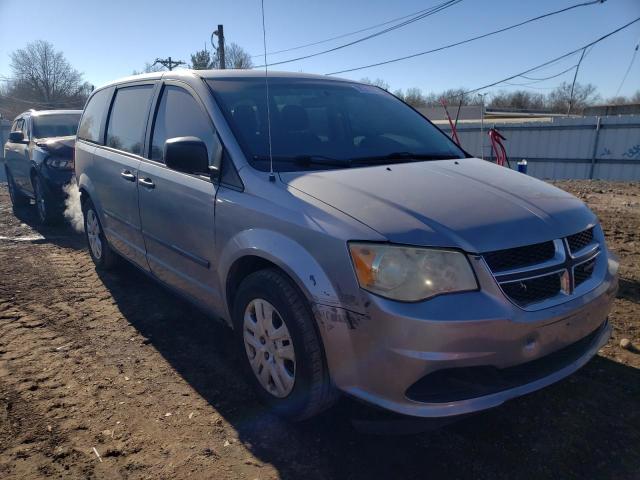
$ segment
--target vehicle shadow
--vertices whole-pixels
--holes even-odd
[[[617,294],[617,297],[636,303],[640,303],[640,282],[631,279],[619,278],[619,290]]]
[[[66,220],[62,220],[57,224],[49,226],[41,225],[38,219],[36,209],[34,205],[30,205],[14,210],[13,213],[17,220],[28,227],[31,231],[40,235],[45,238],[38,240],[33,240],[33,244],[44,243],[50,243],[64,248],[68,248],[76,250],[81,250],[86,248],[86,242],[83,234],[76,232]]]
[[[127,263],[113,273],[99,273],[125,317],[164,357],[183,378],[236,429],[240,440],[261,461],[272,464],[283,479],[318,478],[580,478],[628,478],[637,476],[640,466],[640,371],[598,356],[579,372],[565,381],[492,410],[431,431],[405,436],[366,435],[354,428],[351,418],[381,418],[379,412],[345,397],[333,408],[316,418],[297,424],[287,423],[272,415],[260,405],[242,376],[239,353],[235,350],[232,332],[163,288]]]

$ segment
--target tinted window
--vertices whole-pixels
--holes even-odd
[[[107,130],[107,146],[136,154],[142,154],[143,137],[147,119],[148,110],[153,90],[153,85],[138,86],[121,88],[117,90],[115,98],[110,115]]]
[[[199,138],[206,144],[209,157],[220,148],[211,123],[207,115],[195,99],[185,90],[179,87],[171,86],[166,86],[163,91],[162,97],[157,111],[152,138],[151,159],[164,163],[164,144],[167,139],[185,136],[194,136]]]
[[[413,109],[380,88],[353,83],[316,80],[273,78],[269,84],[272,147],[275,169],[282,171],[300,170],[306,168],[332,168],[378,163],[391,160],[421,161],[425,159],[464,158],[465,154],[446,136]],[[208,80],[209,84],[232,128],[254,167],[266,171],[269,167],[269,137],[266,104],[267,100],[264,78],[235,78],[226,80]]]
[[[58,115],[48,115],[33,117],[33,129],[34,137],[39,138],[71,136],[76,134],[80,117],[79,114],[62,114]]]
[[[22,119],[18,119],[20,120],[15,121],[13,125],[12,130],[14,132],[22,131],[24,120]]]
[[[79,138],[96,143],[102,143],[100,136],[100,129],[103,116],[106,112],[111,96],[112,89],[105,89],[94,94],[89,101],[84,111],[77,135]]]

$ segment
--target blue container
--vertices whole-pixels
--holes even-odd
[[[523,159],[517,163],[517,168],[518,172],[525,174],[527,174],[527,163],[526,159]]]

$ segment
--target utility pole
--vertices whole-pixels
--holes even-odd
[[[170,57],[166,58],[168,59],[156,59],[153,65],[160,64],[164,66],[170,70],[171,71],[176,67],[180,65],[184,65],[186,63],[182,61],[175,61]]]
[[[571,87],[567,113],[566,115],[569,116],[573,105],[573,101],[574,89],[576,82],[580,65],[585,55],[586,49],[585,47],[582,51],[580,58],[575,68],[575,71],[573,81]]]
[[[225,51],[224,49],[225,43],[223,25],[219,24],[217,30],[212,33],[211,40],[212,47],[216,49],[218,54],[219,62],[219,69],[226,69],[225,56]],[[218,37],[218,45],[216,48],[213,39],[214,34]]]
[[[480,134],[481,140],[480,144],[481,152],[481,159],[484,160],[484,108],[485,110],[484,103],[484,97],[486,96],[486,92],[485,94],[478,94],[481,100],[481,121]]]

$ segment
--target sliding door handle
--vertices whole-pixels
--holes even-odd
[[[136,180],[136,176],[128,170],[125,170],[121,172],[121,177],[128,181],[133,182]]]
[[[147,178],[140,178],[138,181],[138,183],[147,188],[151,189],[155,188],[155,184],[154,183],[151,179]]]

